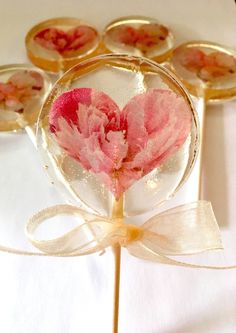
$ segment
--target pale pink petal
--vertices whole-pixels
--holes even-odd
[[[124,134],[123,132],[115,132],[109,131],[106,137],[106,140],[102,143],[101,148],[104,153],[112,160],[113,164],[113,169],[116,170],[120,169],[122,167],[122,163],[125,158],[126,158],[128,150],[128,144],[125,139]]]
[[[145,94],[135,96],[134,98],[138,103],[144,107],[145,114],[153,115],[151,119],[153,119],[152,130],[150,133],[147,143],[143,149],[138,152],[126,165],[127,168],[141,168],[145,174],[150,171],[155,166],[161,163],[178,149],[186,139],[190,131],[191,125],[191,114],[184,100],[173,92],[166,90],[154,89]],[[129,104],[129,102],[125,109],[127,113],[127,109],[135,115],[135,110],[127,108]],[[155,113],[159,113],[160,117],[155,117]],[[149,98],[151,101],[149,104]]]
[[[145,98],[145,94],[142,94],[135,97],[130,100],[123,110],[123,115],[127,121],[127,140],[129,147],[129,151],[130,155],[134,155],[139,151],[144,148],[147,143],[148,139],[148,135],[147,130],[145,127],[145,112],[141,100]],[[139,99],[138,96],[142,96]]]
[[[105,131],[107,132],[111,130],[115,131],[120,129],[120,110],[116,103],[107,95],[105,93],[92,89],[91,96],[91,104],[97,109],[106,115],[109,121],[105,127]]]

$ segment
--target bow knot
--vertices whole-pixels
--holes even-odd
[[[126,247],[131,243],[135,241],[140,240],[143,236],[144,231],[140,227],[130,224],[122,224],[117,228],[121,228],[119,229],[123,230],[123,237],[120,237],[119,242],[122,247]]]

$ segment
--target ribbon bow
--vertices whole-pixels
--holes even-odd
[[[173,265],[188,267],[222,269],[234,267],[223,267],[196,265],[178,261],[171,258],[168,256],[195,254],[208,250],[223,249],[218,226],[210,203],[206,201],[199,201],[193,203],[180,206],[168,210],[153,217],[148,220],[141,226],[123,223],[122,219],[112,219],[87,213],[76,207],[68,205],[60,205],[48,208],[35,215],[31,218],[26,226],[26,235],[33,245],[46,255],[55,256],[80,256],[102,251],[108,247],[118,243],[123,247],[125,247],[131,255],[147,260]],[[73,215],[82,219],[83,223],[77,226],[59,238],[48,240],[40,240],[35,237],[35,233],[37,229],[44,221],[58,215]]]
[[[84,211],[75,206],[65,205],[60,205],[47,208],[34,215],[27,223],[25,232],[28,238],[33,245],[42,252],[29,252],[0,246],[1,251],[24,255],[49,256],[57,256],[68,257],[85,255],[98,252],[102,252],[108,247],[118,243],[127,249],[130,254],[142,259],[166,264],[194,268],[227,269],[236,268],[236,266],[213,266],[192,264],[176,260],[168,256],[195,254],[209,250],[223,249],[220,233],[212,208],[211,203],[206,201],[198,201],[193,203],[179,206],[156,215],[145,222],[142,226],[138,226],[131,224],[124,224],[123,219],[102,217]],[[77,217],[84,222],[62,236],[54,239],[46,240],[37,239],[35,236],[36,231],[41,224],[46,220],[59,215],[68,215]]]

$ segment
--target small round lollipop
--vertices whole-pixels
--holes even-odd
[[[107,25],[103,34],[103,40],[105,48],[110,52],[117,53],[126,53],[131,55],[144,56],[160,63],[166,60],[169,56],[173,47],[174,39],[170,29],[156,21],[156,19],[139,16],[132,16],[130,17],[122,17],[112,22]]]
[[[0,67],[0,131],[11,131],[25,128],[29,130],[31,125],[35,123],[38,117],[39,112],[51,85],[50,80],[44,72],[32,66],[21,64],[23,65],[6,65]]]
[[[204,97],[205,100],[221,100],[235,97],[236,93],[236,53],[229,49],[220,45],[207,42],[200,42],[191,42],[181,45],[174,50],[171,60],[171,67],[178,75],[189,90],[192,95],[199,97]]]
[[[61,18],[55,18],[40,23],[34,26],[26,35],[25,42],[28,56],[33,64],[47,71],[54,72],[64,71],[71,67],[80,61],[95,55],[98,51],[100,44],[100,38],[96,29],[76,18],[63,17]]]
[[[193,41],[181,45],[174,50],[170,62],[171,68],[179,77],[190,92],[190,93],[198,98],[198,112],[201,119],[202,127],[201,139],[203,137],[205,110],[205,104],[208,102],[221,102],[236,97],[236,53],[228,48],[217,44],[203,41]],[[201,142],[198,164],[199,176],[199,196],[201,196],[201,160],[202,144]]]

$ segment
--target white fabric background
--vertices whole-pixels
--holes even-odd
[[[100,257],[96,254],[88,257],[68,259],[18,257],[0,253],[0,332],[9,333],[110,333],[111,329],[113,257],[109,251]],[[170,267],[144,262],[130,256],[123,250],[122,260],[120,319],[120,333],[236,333],[236,271],[207,271]],[[233,0],[177,0],[145,0],[108,1],[77,0],[59,1],[0,0],[0,64],[25,62],[24,37],[29,28],[39,21],[55,16],[76,16],[92,23],[100,29],[110,21],[120,16],[138,14],[156,17],[175,31],[177,42],[193,39],[204,39],[223,43],[236,49],[236,6]],[[26,135],[18,132],[18,134],[0,134],[0,222],[4,227],[3,236],[7,238],[8,230],[13,231],[17,239],[17,227],[21,228],[26,220],[35,212],[47,206],[63,202],[61,196],[49,183],[40,163],[40,158]],[[212,201],[220,225],[225,231],[224,242],[230,241],[230,258],[236,258],[236,246],[234,242],[236,219],[235,197],[236,193],[236,165],[235,146],[236,102],[229,102],[224,105],[207,107],[206,138],[204,147],[205,183],[205,197]],[[191,201],[194,196],[192,184],[188,182],[171,205],[175,202],[182,203]]]

